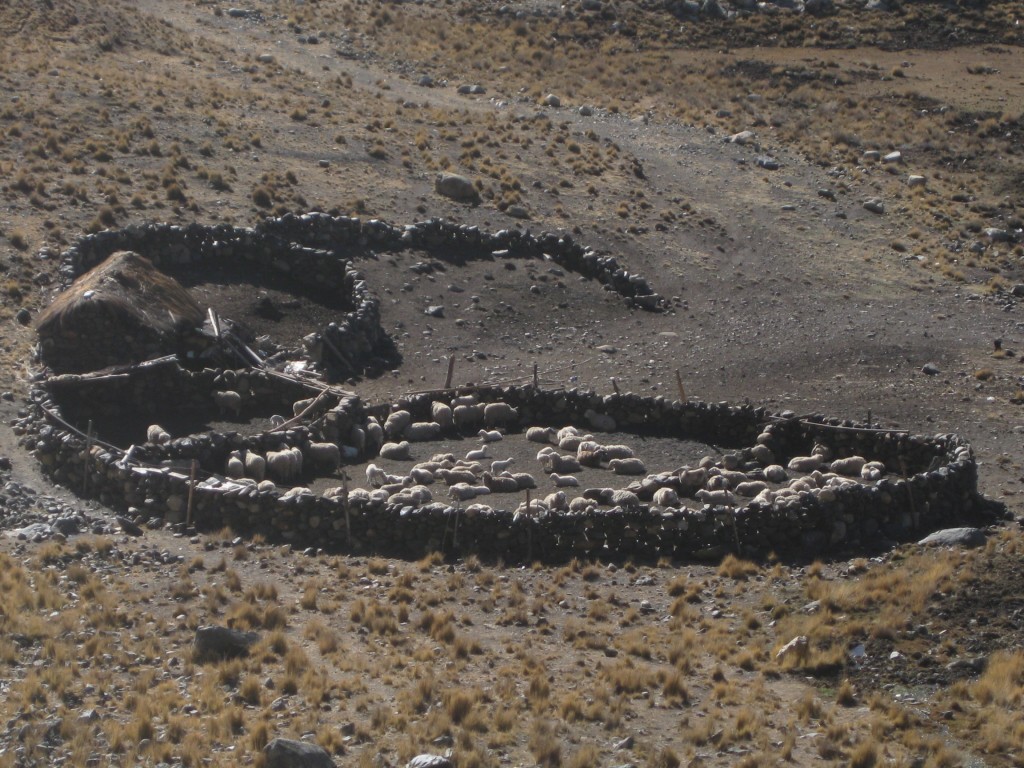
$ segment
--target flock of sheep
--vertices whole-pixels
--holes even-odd
[[[812,492],[826,502],[847,484],[878,481],[887,471],[883,464],[857,456],[834,458],[829,447],[818,443],[808,455],[793,457],[782,467],[770,449],[771,435],[763,432],[752,448],[715,457],[706,456],[695,466],[685,465],[671,472],[649,474],[645,464],[628,445],[605,443],[575,427],[528,427],[524,435],[527,442],[544,445],[535,456],[540,474],[513,470],[514,457],[500,458],[490,455],[510,427],[520,423],[516,409],[504,402],[480,403],[473,394],[431,403],[431,421],[415,422],[409,410],[395,410],[382,420],[372,417],[341,436],[322,429],[323,442],[309,442],[299,447],[284,445],[263,454],[252,451],[232,451],[225,460],[224,475],[235,480],[298,485],[304,475],[331,476],[347,461],[354,463],[362,457],[412,462],[412,444],[436,441],[444,436],[476,432],[481,444],[460,458],[451,453],[436,454],[396,476],[373,462],[365,468],[366,488],[332,488],[326,495],[348,494],[348,502],[397,504],[417,506],[435,501],[431,486],[444,485],[449,499],[462,506],[490,494],[524,494],[528,500],[518,506],[519,514],[552,511],[582,512],[600,506],[636,508],[644,502],[664,509],[685,507],[688,499],[697,505],[734,506],[755,502],[770,504]],[[578,474],[587,469],[604,470],[615,475],[636,478],[623,488],[583,488]],[[241,414],[243,399],[237,392],[214,392],[214,402],[222,413]],[[295,416],[310,416],[321,399],[312,398],[293,404]],[[162,428],[153,424],[146,435],[150,442],[167,443],[172,437]],[[532,499],[529,493],[543,484],[554,490]],[[275,428],[285,423],[283,417],[272,418]],[[594,413],[587,420],[595,426]]]

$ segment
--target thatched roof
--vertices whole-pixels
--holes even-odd
[[[202,326],[206,314],[177,281],[155,268],[148,260],[134,252],[122,251],[113,254],[105,261],[81,277],[39,316],[36,327],[40,339],[42,360],[56,372],[79,372],[99,370],[111,365],[132,364],[163,355],[180,353],[190,332]]]
[[[175,334],[186,328],[194,328],[202,325],[206,314],[186,290],[174,279],[155,268],[146,258],[132,251],[121,251],[115,253],[77,280],[39,316],[36,327],[40,335],[56,335],[69,326],[79,329],[82,319],[103,315],[126,326],[139,325],[162,334]]]

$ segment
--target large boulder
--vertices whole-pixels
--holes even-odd
[[[435,181],[435,192],[456,201],[474,204],[479,204],[481,200],[480,195],[472,181],[461,175],[449,173],[441,173]]]
[[[295,740],[280,738],[275,738],[264,747],[265,768],[336,768],[335,763],[324,749],[317,745]]]
[[[967,527],[960,527],[941,530],[933,532],[918,542],[922,546],[958,546],[971,548],[984,545],[987,537],[983,529]]]
[[[241,657],[247,655],[250,647],[260,639],[258,633],[241,631],[225,627],[209,625],[197,628],[193,645],[194,658],[199,661]]]

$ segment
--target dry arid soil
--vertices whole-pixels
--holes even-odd
[[[4,485],[0,520],[6,530],[49,505],[78,510],[96,531],[38,542],[0,536],[0,766],[261,765],[266,742],[280,736],[318,742],[339,765],[400,766],[419,753],[449,755],[456,767],[876,765],[1024,765],[1024,538],[1016,521],[1024,512],[1024,12],[1016,1],[844,3],[817,15],[770,4],[726,19],[687,11],[683,2],[255,0],[235,8],[209,0],[7,0],[0,5],[0,285]],[[393,370],[349,384],[371,402],[441,385],[454,354],[456,383],[523,380],[537,366],[543,384],[677,396],[676,370],[689,397],[840,416],[924,434],[959,432],[974,442],[983,494],[1006,505],[1012,519],[975,550],[926,549],[913,544],[829,561],[686,563],[577,562],[523,568],[436,556],[417,562],[291,549],[229,531],[120,533],[110,511],[48,484],[5,424],[18,417],[34,367],[32,320],[56,293],[58,254],[86,232],[153,221],[251,226],[266,216],[312,209],[405,224],[437,216],[493,230],[565,231],[646,277],[670,301],[667,313],[639,312],[593,284],[541,269],[454,266],[429,274],[409,270],[416,253],[365,263],[400,359]],[[258,631],[262,640],[246,659],[199,663],[189,651],[195,628],[208,623]],[[256,296],[213,276],[193,290],[241,315]],[[478,185],[480,205],[457,204],[433,191],[440,171],[462,173]],[[317,308],[274,297],[285,309],[279,333],[293,342]],[[809,637],[806,654],[776,655],[796,635]]]

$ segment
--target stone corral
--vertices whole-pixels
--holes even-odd
[[[573,240],[569,235],[545,234],[535,235],[517,230],[503,230],[493,233],[436,219],[399,227],[380,221],[312,213],[265,220],[255,227],[149,224],[85,236],[62,255],[61,278],[67,285],[119,250],[138,251],[160,269],[201,268],[204,264],[232,262],[280,272],[313,292],[329,292],[348,306],[337,320],[315,331],[328,340],[326,347],[338,376],[359,375],[385,340],[380,321],[379,301],[359,271],[353,255],[361,251],[385,252],[418,249],[430,252],[433,257],[458,263],[477,258],[546,258],[564,268],[594,280],[641,309],[659,310],[665,303],[644,278],[623,269],[614,257],[601,255]]]
[[[243,410],[277,406],[317,392],[262,371],[167,370],[138,369],[113,380],[66,376],[39,381],[32,394],[32,413],[15,427],[52,479],[114,508],[177,523],[185,522],[190,485],[189,466],[196,459],[201,470],[193,489],[193,525],[206,530],[226,526],[294,544],[415,558],[434,550],[502,559],[506,562],[561,561],[574,557],[677,559],[719,557],[728,552],[800,556],[868,549],[962,521],[993,520],[992,505],[977,494],[977,469],[970,446],[957,435],[916,436],[861,428],[835,419],[772,414],[761,408],[675,401],[629,394],[602,395],[580,390],[542,390],[527,386],[474,389],[477,404],[503,404],[493,412],[511,417],[502,428],[517,433],[531,426],[601,423],[626,433],[711,442],[727,448],[721,466],[756,473],[791,460],[860,457],[881,467],[879,479],[822,483],[730,503],[694,503],[682,470],[632,482],[629,505],[602,501],[572,511],[522,506],[517,510],[414,499],[410,495],[356,494],[337,487],[321,494],[253,479],[227,480],[222,470],[231,455],[261,455],[293,450],[311,460],[316,442],[331,438],[349,463],[376,457],[379,443],[356,445],[350,436],[367,433],[370,422],[401,408],[415,422],[427,422],[437,414],[437,394],[411,397],[396,404],[368,407],[351,393],[329,392],[312,422],[252,435],[216,432],[135,446],[127,453],[91,440],[61,422],[77,407],[74,420],[104,418],[133,409],[156,418],[171,397],[185,408],[210,409],[214,391],[240,391]],[[658,505],[653,500],[671,498],[661,489],[670,489],[695,505]],[[451,434],[475,434],[479,425],[453,422],[443,430]]]

